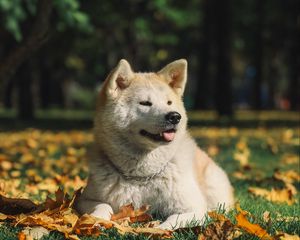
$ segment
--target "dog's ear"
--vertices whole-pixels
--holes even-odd
[[[167,65],[157,73],[160,75],[162,75],[167,82],[174,90],[178,95],[182,96],[183,94],[187,79],[187,61],[184,59],[179,59]]]
[[[105,85],[107,94],[112,97],[117,97],[120,92],[121,91],[129,86],[132,80],[133,76],[134,75],[130,65],[125,59],[121,59],[118,64],[111,72],[107,78],[106,80],[106,84]]]

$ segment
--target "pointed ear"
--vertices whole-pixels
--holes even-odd
[[[133,72],[131,68],[129,63],[124,59],[121,59],[118,64],[111,72],[107,78],[106,81],[106,91],[108,95],[108,96],[117,97],[120,92],[121,91],[129,86],[132,80],[133,76]]]
[[[172,88],[173,88],[176,93],[181,96],[183,95],[187,79],[187,62],[185,59],[181,59],[173,62],[164,67],[163,69],[158,72],[158,74],[164,76],[165,79],[170,86]]]

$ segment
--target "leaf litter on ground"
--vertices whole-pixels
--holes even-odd
[[[0,193],[0,219],[0,224],[4,222],[28,227],[19,234],[29,240],[30,235],[41,230],[35,228],[42,227],[48,231],[56,230],[61,232],[70,239],[79,239],[78,235],[86,235],[97,236],[105,233],[105,229],[116,228],[120,234],[144,234],[170,238],[174,232],[156,229],[159,223],[151,220],[151,216],[147,212],[150,206],[145,206],[140,209],[134,209],[132,205],[127,205],[121,208],[119,213],[116,213],[111,221],[106,221],[87,215],[79,216],[73,208],[71,198],[61,191],[56,192],[58,186],[63,186],[69,194],[85,185],[87,172],[85,152],[86,147],[81,144],[92,142],[92,136],[90,132],[85,133],[78,131],[53,133],[32,129],[19,133],[0,134]],[[235,138],[239,137],[233,154],[233,158],[237,160],[239,167],[233,175],[236,179],[249,180],[256,176],[258,170],[253,162],[254,157],[251,152],[249,138],[253,135],[258,138],[263,138],[266,131],[255,132],[243,131],[243,136],[239,138],[242,131],[235,128],[225,129],[211,128],[206,130],[205,128],[193,131],[192,134],[213,139],[208,146],[208,151],[211,156],[217,157],[223,149],[217,139],[229,136]],[[259,224],[248,220],[248,218],[253,219],[251,214],[236,214],[235,218],[239,217],[239,225],[222,214],[217,217],[212,212],[209,217],[213,220],[207,225],[190,228],[197,236],[207,239],[234,239],[240,235],[248,234],[256,236],[256,231],[251,224]],[[297,191],[294,184],[300,181],[298,171],[287,171],[277,170],[273,175],[274,181],[282,182],[285,187],[269,189],[260,188],[269,192],[274,191],[273,195],[287,196],[282,202],[288,204],[294,204]],[[280,154],[281,144],[295,145],[298,136],[290,129],[283,132],[280,138],[273,137],[264,139],[267,147],[275,155]],[[286,152],[280,159],[280,164],[287,165],[299,165],[299,158],[297,154]],[[287,216],[276,216],[270,215],[265,217],[271,223],[275,221],[295,221],[295,217]],[[290,235],[279,232],[271,237],[275,239],[297,239],[298,235]],[[138,227],[134,227],[134,222],[139,222]],[[179,229],[175,232],[185,231],[188,229]],[[274,201],[275,197],[269,197],[270,201]],[[54,199],[48,196],[55,194]],[[265,181],[261,176],[259,181]],[[37,199],[31,196],[41,196]],[[45,199],[44,204],[39,203]]]

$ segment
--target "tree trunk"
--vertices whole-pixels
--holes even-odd
[[[34,117],[34,112],[33,97],[32,84],[31,85],[32,80],[31,77],[30,64],[28,63],[21,65],[17,73],[17,77],[18,76],[16,80],[18,85],[17,87],[18,91],[17,90],[18,96],[18,119],[23,120],[32,120]]]
[[[9,81],[7,85],[6,84],[6,89],[4,91],[4,108],[9,109],[11,109],[13,106],[13,101],[12,97],[15,83],[14,81]]]
[[[290,106],[292,110],[300,110],[300,57],[299,55],[300,49],[299,45],[300,41],[300,25],[299,20],[300,16],[299,12],[300,6],[299,2],[292,0],[287,0],[288,6],[287,12],[291,21],[290,31],[289,35],[290,35],[289,59],[289,85],[288,94],[290,102]]]
[[[231,73],[231,18],[230,20],[231,12],[231,0],[226,0],[220,1],[214,0],[215,4],[215,8],[217,15],[217,32],[216,30],[217,38],[217,62],[216,85],[216,108],[220,116],[232,116],[233,112],[232,107],[232,96]]]
[[[256,0],[256,9],[257,17],[256,21],[255,40],[256,44],[255,48],[254,57],[254,66],[256,70],[256,73],[254,78],[253,95],[253,100],[254,108],[258,110],[262,109],[261,89],[263,77],[263,45],[263,36],[264,14],[264,8],[265,0]]]
[[[200,47],[200,52],[198,53],[199,65],[199,69],[197,81],[197,88],[195,101],[194,106],[195,109],[209,109],[209,101],[208,97],[209,87],[209,66],[211,58],[210,49],[211,51],[211,44],[213,40],[212,31],[213,27],[213,18],[214,20],[213,11],[213,1],[209,0],[204,0],[203,3],[204,15],[202,27],[202,39]]]
[[[5,89],[11,79],[19,67],[30,57],[32,53],[38,49],[44,44],[48,37],[49,23],[52,11],[52,4],[53,0],[38,0],[37,3],[37,15],[31,31],[25,39],[9,53],[7,57],[2,60],[0,66],[0,84],[2,85],[2,89]],[[18,81],[23,79],[24,78],[19,78]]]

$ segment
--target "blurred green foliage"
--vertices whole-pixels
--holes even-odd
[[[205,95],[205,106],[208,110],[215,106],[216,72],[216,64],[218,57],[217,11],[219,4],[217,0],[192,0],[188,1],[174,0],[154,0],[150,1],[138,0],[112,0],[108,1],[90,0],[53,0],[53,13],[51,17],[51,35],[47,43],[30,60],[32,64],[25,73],[16,73],[16,76],[31,75],[38,79],[34,84],[45,87],[40,92],[41,96],[49,95],[44,101],[48,101],[47,106],[64,106],[65,86],[66,81],[78,83],[82,88],[83,96],[93,95],[110,70],[114,67],[121,58],[125,58],[132,64],[134,71],[156,71],[165,64],[177,58],[187,58],[189,63],[189,83],[186,90],[186,102],[188,107],[195,107],[197,95]],[[275,104],[275,96],[285,97],[290,94],[290,89],[296,89],[290,81],[292,72],[298,69],[291,63],[297,39],[293,37],[296,31],[295,15],[297,17],[295,0],[266,0],[262,1],[232,0],[230,4],[231,17],[230,22],[230,47],[232,74],[232,90],[234,97],[234,103],[241,102],[247,106],[253,105],[253,79],[256,73],[255,65],[257,50],[257,41],[256,37],[258,21],[257,7],[263,3],[262,42],[263,47],[262,66],[262,84],[267,95],[268,107],[273,108]],[[1,60],[26,37],[35,19],[37,0],[0,0],[0,56]],[[6,90],[8,102],[13,102],[12,97],[13,87]],[[212,2],[211,18],[207,20],[207,9],[206,5]],[[207,61],[207,76],[201,76],[202,66]],[[86,101],[78,106],[84,108],[93,100]],[[207,56],[202,52],[209,48]]]
[[[0,0],[0,12],[4,21],[2,23],[7,31],[11,33],[17,41],[21,41],[23,37],[21,23],[27,19],[31,18],[36,15],[36,10],[37,0]],[[84,31],[92,31],[92,26],[89,20],[89,16],[85,13],[81,11],[80,6],[78,0],[54,0],[54,7],[57,12],[58,19],[57,20],[57,29],[60,31],[64,31],[68,27],[73,27],[79,30]]]

